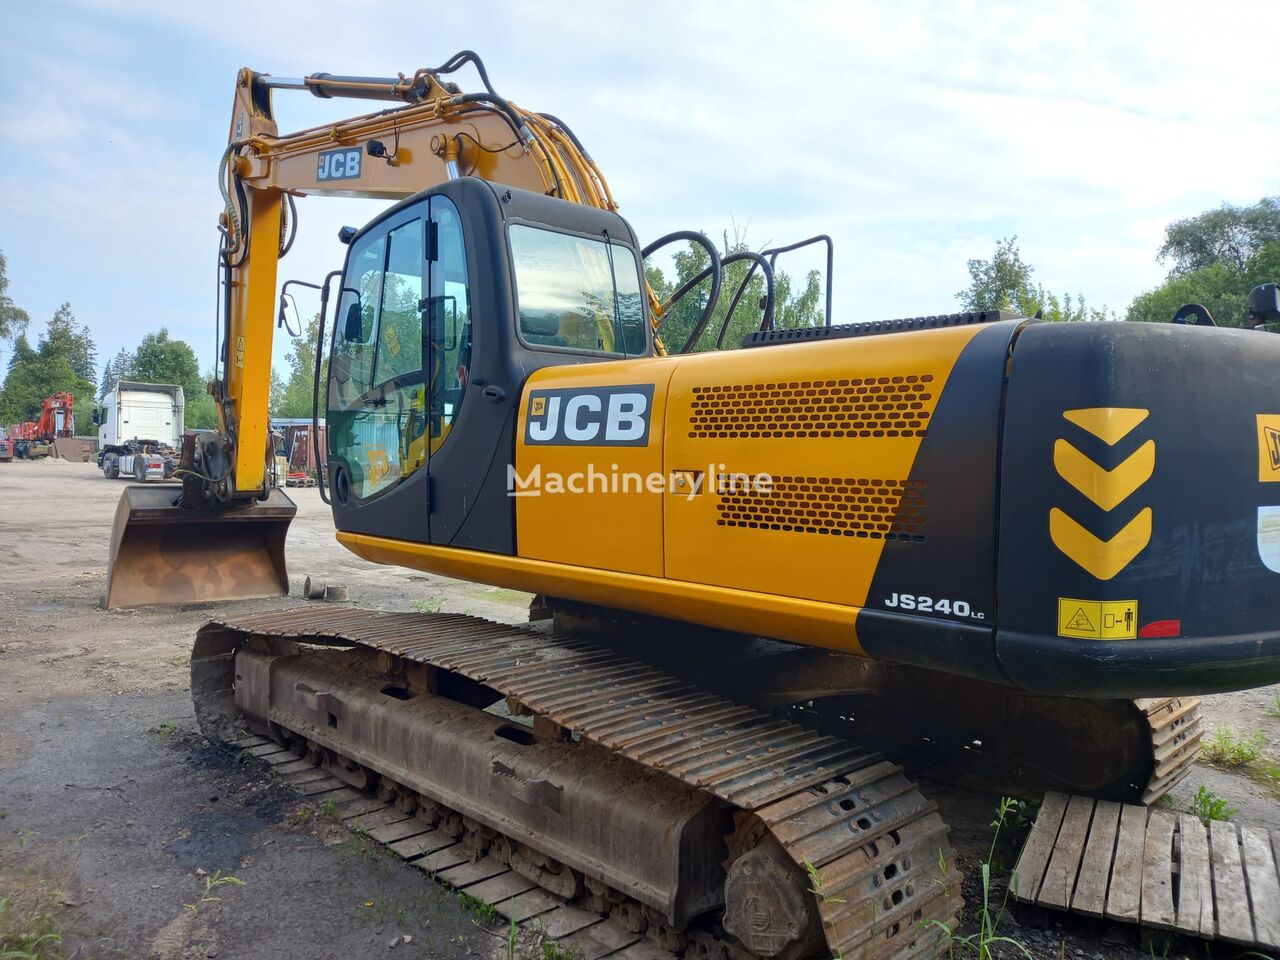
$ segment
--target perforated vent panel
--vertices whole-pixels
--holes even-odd
[[[925,435],[929,415],[924,406],[933,398],[930,373],[876,378],[779,382],[694,387],[689,434],[691,438],[802,438],[917,437]]]
[[[923,482],[870,479],[775,476],[768,494],[749,487],[719,491],[717,525],[788,532],[918,542],[925,541],[925,491]]]

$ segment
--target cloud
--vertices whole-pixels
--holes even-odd
[[[194,344],[206,366],[212,355],[217,160],[225,141],[235,71],[245,64],[284,76],[319,71],[384,75],[441,62],[458,48],[477,48],[499,89],[523,105],[556,113],[571,124],[600,164],[643,241],[682,227],[703,228],[717,238],[732,218],[749,223],[751,240],[782,242],[824,232],[836,239],[836,321],[946,311],[966,279],[965,259],[989,255],[996,239],[1017,233],[1040,282],[1117,310],[1164,275],[1154,258],[1165,222],[1225,202],[1247,203],[1277,190],[1274,157],[1280,154],[1280,110],[1249,46],[1276,18],[1270,2],[1231,4],[1212,11],[1186,3],[1074,4],[863,2],[802,4],[650,2],[642,8],[601,8],[598,3],[489,3],[413,9],[385,3],[322,0],[209,5],[88,0],[17,8],[0,47],[0,145],[11,160],[0,174],[0,246],[8,255],[13,296],[38,317],[68,298],[108,356],[162,322]],[[342,261],[336,226],[364,221],[378,204],[305,198],[298,203],[303,231],[280,276],[317,280]],[[294,129],[359,112],[360,104],[281,94],[276,102],[282,129]],[[820,260],[802,255],[783,266],[799,272]]]

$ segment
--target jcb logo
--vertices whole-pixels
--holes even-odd
[[[536,390],[530,392],[525,442],[530,445],[647,446],[653,393],[653,384],[566,389]]]
[[[319,153],[317,160],[317,181],[323,181],[358,178],[361,174],[362,151],[358,148],[347,148]]]

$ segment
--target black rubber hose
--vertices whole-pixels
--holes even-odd
[[[642,259],[647,259],[655,252],[668,244],[682,240],[699,244],[709,254],[710,266],[692,280],[685,283],[668,299],[667,304],[673,305],[685,296],[709,274],[713,277],[707,303],[688,341],[680,352],[687,353],[697,342],[708,323],[718,301],[722,279],[722,270],[720,256],[714,245],[705,235],[697,231],[684,230],[671,233],[659,238],[642,249]],[[659,336],[670,315],[669,310],[656,331]]]
[[[722,262],[723,267],[742,260],[751,260],[752,264],[736,291],[727,311],[716,341],[716,350],[722,349],[723,342],[738,304],[757,268],[761,269],[766,285],[765,302],[760,330],[764,331],[772,328],[775,297],[775,283],[772,268],[766,259],[759,254],[749,251],[742,251],[725,258]]]

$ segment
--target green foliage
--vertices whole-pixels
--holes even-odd
[[[1083,297],[1074,297],[1069,293],[1059,297],[1032,281],[1034,267],[1024,261],[1017,243],[1017,236],[998,240],[990,260],[970,259],[966,265],[971,278],[969,286],[955,295],[965,311],[1012,310],[1030,318],[1040,312],[1043,319],[1056,322],[1100,321],[1113,318],[1105,307],[1100,310],[1087,307]]]
[[[289,375],[282,387],[278,404],[273,404],[274,416],[308,419],[312,414],[315,362],[315,348],[319,327],[318,313],[306,325],[301,336],[294,340],[286,357],[289,368]],[[328,377],[328,358],[324,357],[321,364],[321,388],[320,402],[323,409],[325,391]]]
[[[4,384],[0,391],[0,423],[8,424],[32,420],[39,414],[43,400],[56,392],[69,392],[76,396],[82,406],[79,429],[84,430],[88,421],[88,408],[94,395],[96,348],[86,326],[78,324],[69,304],[63,303],[49,321],[36,347],[32,348],[25,334],[19,334],[15,341]]]
[[[195,902],[184,904],[195,916],[203,908],[211,904],[221,902],[222,897],[212,895],[214,890],[228,885],[243,886],[244,882],[236,877],[229,875],[224,876],[220,869],[213,874],[204,876],[204,890]]]
[[[1273,699],[1272,703],[1266,707],[1264,711],[1268,716],[1280,718],[1280,694],[1276,694]]]
[[[493,905],[464,892],[459,892],[458,897],[460,905],[469,913],[477,924],[491,924],[496,922],[502,917]]]
[[[1168,322],[1179,308],[1188,303],[1202,303],[1220,326],[1241,327],[1247,323],[1246,299],[1251,289],[1262,283],[1280,280],[1280,240],[1263,245],[1240,262],[1221,260],[1175,274],[1161,286],[1135,297],[1126,314],[1125,320],[1141,322]]]
[[[0,339],[11,339],[23,333],[29,324],[29,317],[27,313],[16,305],[8,294],[7,261],[2,251],[0,251]]]
[[[1244,272],[1249,264],[1267,245],[1280,243],[1280,196],[1263,198],[1256,204],[1243,208],[1224,203],[1219,208],[1173,222],[1166,227],[1165,241],[1157,255],[1159,262],[1171,261],[1170,280],[1217,264],[1239,273]]]
[[[1228,821],[1240,811],[1236,808],[1229,807],[1227,800],[1205,786],[1201,784],[1191,803],[1191,812],[1195,815],[1207,826],[1210,821]]]
[[[976,960],[994,960],[997,946],[1018,952],[1029,960],[1036,960],[1023,943],[999,932],[1006,910],[1009,894],[1008,886],[998,905],[993,904],[991,885],[992,875],[992,864],[1001,830],[1008,818],[1016,812],[1017,806],[1014,798],[1001,798],[992,824],[994,831],[987,858],[981,863],[982,902],[978,912],[979,929],[971,934],[960,936],[946,923],[936,920],[930,922],[943,930],[947,939],[947,956],[953,960],[972,957]],[[947,884],[946,863],[940,857],[939,868],[943,873],[940,882]],[[1008,955],[1002,950],[1001,956]]]
[[[795,286],[792,278],[783,270],[775,274],[774,328],[782,329],[816,326],[823,324],[823,288],[819,271],[807,273],[802,287]],[[683,298],[664,316],[660,336],[671,352],[683,351],[706,305],[712,283],[709,277]],[[669,280],[658,267],[646,263],[645,278],[662,304],[683,285],[709,266],[710,258],[701,246],[692,243],[674,255],[675,277]],[[729,349],[738,347],[745,335],[759,329],[762,319],[761,303],[766,291],[763,275],[756,269],[735,308],[721,347]],[[724,268],[719,301],[691,353],[716,349],[716,342],[736,292],[751,269],[749,261],[739,261]],[[724,233],[723,257],[750,250],[743,234],[736,229],[733,239]]]
[[[57,932],[52,914],[41,909],[34,910],[26,916],[16,915],[9,898],[0,898],[0,960],[56,960],[61,957],[61,936]]]
[[[145,383],[176,384],[183,388],[185,407],[185,428],[190,429],[214,429],[217,425],[216,401],[207,393],[207,385],[213,378],[212,372],[200,375],[195,351],[186,341],[173,339],[165,326],[156,331],[145,335],[135,351],[121,350],[105,365],[99,389],[100,400],[121,378]]]
[[[1266,737],[1260,730],[1242,735],[1229,725],[1220,725],[1202,746],[1203,756],[1207,762],[1220,766],[1232,768],[1245,766],[1258,760],[1266,743]]]

